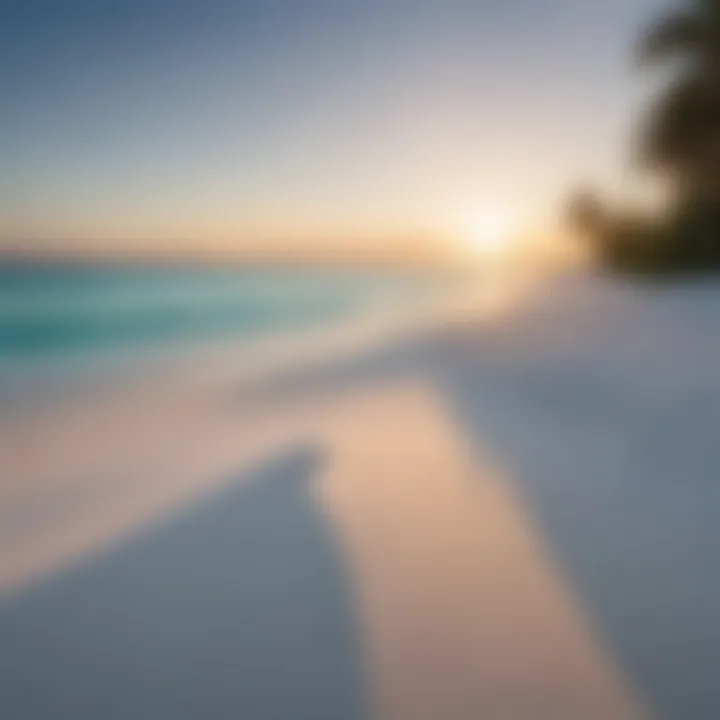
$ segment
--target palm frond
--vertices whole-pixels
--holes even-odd
[[[644,161],[659,166],[692,165],[720,132],[720,105],[715,89],[693,76],[680,77],[676,82],[650,111],[645,130]]]
[[[677,14],[669,17],[657,24],[644,34],[639,43],[637,56],[640,64],[652,64],[676,55],[682,55],[701,47],[705,39],[706,30],[701,16],[692,14]]]

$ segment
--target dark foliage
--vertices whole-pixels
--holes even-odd
[[[720,0],[677,0],[678,9],[654,25],[642,37],[638,46],[640,62],[647,65],[679,63],[666,91],[653,103],[646,117],[641,138],[642,160],[649,167],[670,179],[675,198],[672,212],[663,220],[607,213],[599,223],[597,210],[601,205],[588,194],[580,194],[571,204],[568,214],[569,224],[586,238],[603,264],[617,271],[649,274],[720,272]]]

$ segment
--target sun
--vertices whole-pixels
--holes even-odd
[[[462,239],[466,246],[485,257],[497,257],[505,254],[511,249],[513,238],[514,225],[512,215],[505,209],[499,206],[492,207],[488,206],[469,213],[461,232]]]

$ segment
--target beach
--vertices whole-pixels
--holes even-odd
[[[720,420],[720,290],[711,283],[675,288],[641,287],[579,274],[537,278],[500,277],[484,290],[422,310],[347,329],[275,363],[260,355],[244,368],[218,348],[105,388],[11,408],[0,416],[0,677],[0,716],[11,718],[207,717],[418,720],[488,718],[577,718],[712,717],[720,701],[715,675],[720,657],[720,570],[716,561],[720,543],[720,460],[716,438]]]

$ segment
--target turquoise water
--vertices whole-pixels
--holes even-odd
[[[250,341],[268,335],[339,322],[372,309],[396,306],[435,291],[441,283],[439,277],[418,273],[307,269],[207,268],[177,268],[44,265],[0,267],[0,362],[17,362],[65,360],[143,348],[234,338]]]

